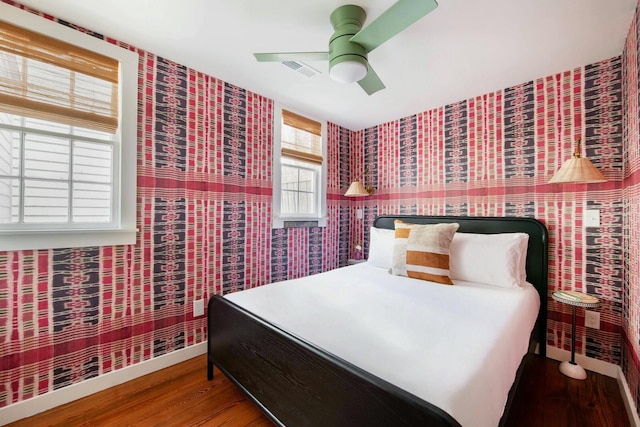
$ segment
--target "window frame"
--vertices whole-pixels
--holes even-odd
[[[105,246],[134,244],[136,240],[136,185],[126,185],[137,181],[137,109],[138,87],[138,53],[129,50],[4,3],[0,2],[0,15],[5,21],[87,49],[115,59],[119,62],[119,81],[118,86],[119,108],[118,118],[119,122],[113,156],[113,208],[114,216],[112,222],[100,227],[88,225],[84,227],[76,225],[72,227],[46,225],[41,228],[33,224],[18,224],[14,227],[3,227],[0,231],[0,251],[65,248],[70,247]]]
[[[326,198],[327,176],[327,124],[325,120],[320,120],[314,117],[278,103],[274,102],[273,124],[273,169],[272,173],[273,187],[273,228],[285,228],[285,222],[294,221],[304,222],[307,221],[317,221],[319,227],[325,227],[327,224],[327,205]],[[318,122],[321,124],[321,135],[322,153],[323,161],[321,165],[317,165],[318,175],[316,179],[316,198],[317,214],[304,214],[294,215],[281,213],[281,178],[283,162],[281,151],[282,145],[281,141],[282,115],[282,110],[287,110]],[[314,169],[313,163],[309,162],[308,169]],[[304,163],[299,160],[298,163]]]

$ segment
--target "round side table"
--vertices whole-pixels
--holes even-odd
[[[587,377],[586,371],[579,365],[575,362],[576,320],[576,307],[591,308],[596,308],[599,304],[599,300],[595,297],[584,293],[573,291],[557,291],[552,293],[552,298],[560,303],[567,304],[572,306],[572,335],[571,358],[569,362],[565,361],[560,364],[559,369],[563,374],[574,379],[583,380]]]

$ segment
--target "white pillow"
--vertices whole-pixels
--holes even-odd
[[[508,288],[520,287],[526,283],[526,261],[527,247],[529,236],[525,233],[478,234],[464,233],[456,233],[450,245],[450,278]]]
[[[395,236],[395,231],[393,230],[371,227],[370,234],[368,259],[367,263],[373,266],[388,269],[392,268],[393,251]]]

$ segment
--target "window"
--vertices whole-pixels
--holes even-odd
[[[136,180],[137,54],[0,2],[0,149],[0,250],[9,250],[128,244],[135,243],[135,185],[129,185]]]
[[[110,224],[114,216],[113,189],[113,174],[112,167],[115,141],[112,134],[96,131],[0,112],[0,182],[0,224],[4,226],[38,224],[39,227],[64,224],[69,227],[84,227],[86,223],[96,224]]]
[[[318,225],[322,226],[326,225],[326,175],[323,157],[325,143],[326,125],[281,108],[276,108],[275,118],[277,125],[274,134],[274,210],[275,214],[274,227],[283,227],[286,221],[308,221],[317,220]]]

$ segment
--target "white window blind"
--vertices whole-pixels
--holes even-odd
[[[111,223],[113,215],[113,156],[114,146],[111,134],[97,131],[77,129],[70,126],[7,114],[0,113],[0,200],[0,224],[36,224]]]
[[[283,164],[281,178],[281,213],[286,215],[293,214],[310,215],[316,213],[316,191],[317,187],[316,184],[318,172],[315,168],[308,168],[292,164]]]

